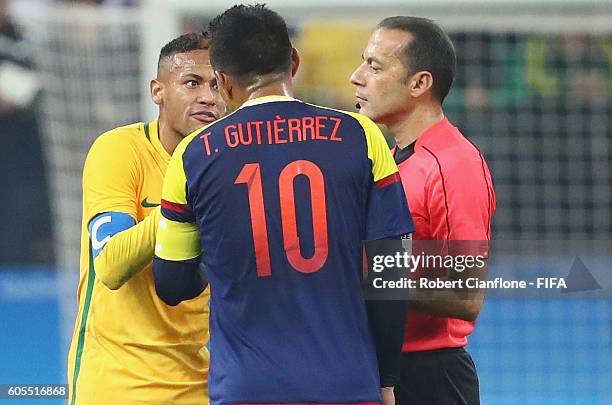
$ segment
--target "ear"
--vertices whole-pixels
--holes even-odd
[[[162,105],[163,103],[163,84],[157,79],[152,79],[150,83],[150,91],[151,97],[153,101],[156,105]]]
[[[214,72],[221,95],[223,96],[224,94],[230,99],[232,98],[233,88],[232,80],[228,75],[221,71],[215,71]]]
[[[294,77],[297,73],[300,62],[300,58],[298,50],[296,48],[292,48],[291,61],[291,76]]]
[[[433,78],[430,72],[426,71],[419,71],[412,76],[409,80],[410,90],[412,96],[416,98],[421,96],[426,93],[432,88],[433,84]]]

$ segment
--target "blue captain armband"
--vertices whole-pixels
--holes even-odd
[[[90,237],[93,255],[94,258],[98,256],[110,239],[114,235],[135,225],[136,221],[128,214],[120,212],[107,212],[96,216],[91,220],[88,226]]]

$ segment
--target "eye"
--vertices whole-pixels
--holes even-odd
[[[219,89],[218,82],[216,80],[212,80],[214,81],[211,81],[210,85],[211,89],[216,90],[214,91],[219,91]]]
[[[368,58],[364,61],[367,65],[369,70],[375,73],[381,70],[381,67],[378,62],[372,59],[372,58]]]
[[[199,85],[198,81],[192,79],[185,82],[185,86],[188,88],[195,88]]]

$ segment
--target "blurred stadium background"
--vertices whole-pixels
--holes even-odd
[[[348,0],[266,1],[287,19],[302,57],[297,93],[304,100],[354,110],[353,91],[348,79],[375,24],[384,16],[403,14],[433,18],[450,33],[458,53],[457,79],[445,104],[447,115],[481,148],[491,166],[499,205],[493,222],[495,240],[611,240],[612,229],[612,2],[581,0],[487,0],[372,1]],[[148,97],[148,80],[153,76],[160,47],[179,33],[200,28],[212,17],[235,2],[207,0],[59,1],[47,0],[1,0],[0,5],[0,115],[2,136],[0,182],[4,207],[0,221],[0,311],[2,318],[0,383],[64,383],[66,353],[74,322],[81,209],[81,169],[86,151],[97,135],[120,124],[155,119],[156,112]],[[556,301],[488,300],[470,344],[481,379],[482,404],[612,404],[612,303],[606,300]]]

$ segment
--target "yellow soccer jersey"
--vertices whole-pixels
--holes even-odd
[[[208,351],[204,346],[208,339],[208,289],[198,297],[173,307],[167,306],[157,296],[150,266],[138,273],[117,290],[110,290],[97,278],[91,248],[88,224],[97,214],[108,212],[122,212],[140,222],[160,203],[163,180],[170,156],[161,144],[158,135],[157,120],[149,124],[138,123],[115,129],[100,136],[93,145],[86,159],[83,176],[83,213],[81,247],[80,280],[78,291],[78,313],[69,355],[68,376],[70,391],[69,404],[89,405],[94,404],[207,404]]]

